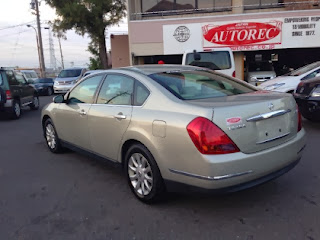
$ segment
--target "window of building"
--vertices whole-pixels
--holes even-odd
[[[186,12],[182,10],[189,10],[188,13],[197,12],[200,10],[207,11],[231,10],[232,0],[141,0],[141,7],[142,13],[161,12],[167,12],[166,15],[172,14],[176,14],[177,12],[181,11],[181,13],[186,13]]]
[[[243,2],[245,10],[246,9],[251,9],[262,8],[279,7],[283,2],[283,0],[244,0]]]

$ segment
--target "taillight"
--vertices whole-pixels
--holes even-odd
[[[234,71],[233,70],[232,77],[236,77],[236,72]]]
[[[11,91],[10,90],[6,90],[6,96],[7,100],[13,99],[12,98]]]
[[[300,110],[299,109],[297,104],[297,110],[298,120],[298,124],[297,131],[299,132],[302,128],[302,122]]]
[[[187,129],[189,135],[194,144],[199,151],[203,154],[223,154],[239,152],[240,150],[232,140],[218,127],[214,123],[207,119],[202,117],[197,117],[192,121],[188,124]]]

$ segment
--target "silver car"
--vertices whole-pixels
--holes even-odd
[[[221,191],[227,192],[236,191],[262,183],[284,174],[296,165],[300,158],[305,145],[305,132],[301,125],[301,119],[293,97],[289,94],[262,91],[242,81],[205,69],[189,66],[159,65],[145,65],[109,70],[89,76],[83,79],[64,96],[56,96],[53,103],[46,106],[42,112],[42,123],[45,139],[50,150],[56,154],[66,147],[87,152],[96,157],[106,159],[123,166],[130,187],[137,198],[145,202],[150,202],[158,198],[165,191]]]
[[[65,93],[69,91],[83,76],[86,71],[86,69],[84,68],[68,68],[70,69],[65,69],[60,72],[57,78],[56,77],[54,83],[53,87],[54,93]]]

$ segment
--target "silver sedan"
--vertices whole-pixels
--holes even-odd
[[[262,91],[242,81],[205,69],[188,66],[160,65],[144,65],[104,71],[84,78],[65,95],[56,96],[53,101],[42,110],[42,123],[45,139],[50,150],[54,153],[62,151],[65,147],[87,152],[96,157],[118,163],[123,166],[130,188],[137,198],[145,202],[155,201],[165,191],[186,191],[231,192],[257,185],[277,177],[292,169],[300,159],[305,143],[305,132],[301,125],[301,118],[293,98],[290,94]]]

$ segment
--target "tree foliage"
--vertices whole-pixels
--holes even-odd
[[[97,47],[97,52],[99,53],[99,57],[104,69],[108,67],[105,38],[105,31],[106,27],[119,23],[121,19],[125,16],[126,5],[124,0],[45,0],[50,6],[56,9],[58,17],[53,23],[53,27],[56,32],[65,32],[68,30],[73,29],[80,35],[88,34],[92,40],[91,47]]]
[[[101,60],[100,60],[97,44],[92,41],[91,41],[89,45],[87,50],[91,53],[92,57],[89,58],[89,64],[88,66],[90,70],[102,69],[103,67]]]

